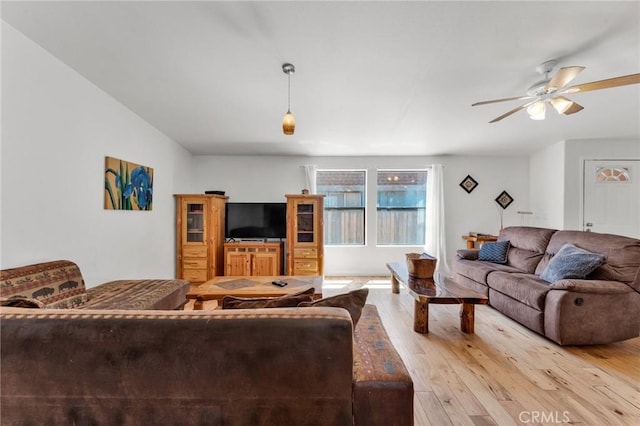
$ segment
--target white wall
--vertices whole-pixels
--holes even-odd
[[[560,229],[564,227],[564,192],[565,170],[565,142],[561,141],[531,155],[530,160],[529,178],[531,209],[532,215],[522,217],[523,225]]]
[[[534,214],[527,225],[563,229],[578,230],[582,229],[581,218],[581,209],[583,185],[583,173],[584,159],[607,159],[611,160],[640,159],[640,140],[572,140],[559,142],[532,154],[530,158],[530,184],[531,208]]]
[[[528,209],[529,191],[528,181],[529,173],[528,157],[293,157],[235,156],[196,156],[193,161],[194,173],[192,192],[201,193],[205,190],[225,190],[230,202],[254,202],[285,201],[284,193],[299,193],[305,186],[303,164],[316,164],[320,169],[368,169],[367,224],[375,224],[375,169],[412,168],[423,168],[434,163],[444,164],[446,217],[447,225],[447,250],[449,261],[454,257],[456,249],[465,247],[461,236],[471,231],[498,233],[500,226],[499,211],[494,200],[502,190],[506,190],[515,200],[504,213],[504,226],[519,225],[521,220],[515,211]],[[375,247],[375,227],[369,226],[367,232],[367,244],[363,247],[325,247],[325,274],[330,275],[378,275],[387,273],[385,263],[391,261],[402,261],[406,252],[422,251],[422,247]],[[478,187],[469,195],[458,185],[468,173],[479,182]]]
[[[88,287],[110,280],[122,278],[169,278],[175,276],[174,209],[173,193],[185,191],[191,187],[189,173],[191,155],[164,135],[81,76],[7,24],[2,21],[2,120],[1,171],[1,267],[5,268],[54,259],[70,259],[79,264]],[[152,212],[107,211],[103,209],[104,156],[112,156],[154,168],[154,202]]]
[[[606,159],[610,160],[619,159],[640,159],[640,140],[575,140],[566,142],[565,155],[565,196],[564,229],[582,230],[582,225],[580,221],[583,184],[583,163],[585,159]]]

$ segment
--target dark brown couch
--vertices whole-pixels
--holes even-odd
[[[510,241],[507,264],[498,264],[477,260],[478,250],[459,250],[454,266],[455,280],[460,283],[488,295],[490,305],[516,321],[562,345],[604,344],[633,338],[640,334],[640,240],[621,236],[577,231],[557,231],[552,229],[529,227],[508,227],[499,234],[499,241]],[[565,279],[550,283],[539,278],[551,259],[566,242],[591,252],[603,254],[605,262],[584,279]]]
[[[90,294],[88,300],[75,308],[47,309],[0,307],[0,424],[140,425],[145,424],[218,425],[413,425],[413,381],[385,331],[375,306],[365,305],[355,331],[348,311],[338,308],[320,307],[201,311],[122,309],[106,309],[107,295],[100,297],[99,309],[85,306],[93,300]],[[77,281],[79,272],[74,265],[64,264],[40,274],[40,282],[56,279],[55,289],[78,288],[68,282],[68,274]],[[4,288],[15,286],[19,274],[2,272]],[[29,278],[20,282],[29,288]]]
[[[325,307],[198,311],[146,311],[1,308],[0,424],[54,424],[137,425],[141,424],[282,425],[413,425],[413,383],[402,361],[389,340],[373,305],[366,305],[355,332],[349,315],[345,309]]]

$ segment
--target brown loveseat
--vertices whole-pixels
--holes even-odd
[[[413,425],[413,382],[383,327],[375,306],[365,305],[355,331],[348,311],[339,308],[321,307],[197,311],[76,309],[35,309],[6,307],[0,308],[0,424],[111,424],[312,425]]]
[[[564,345],[604,344],[633,338],[640,334],[640,240],[621,236],[577,231],[558,231],[551,229],[528,227],[508,227],[500,233],[498,241],[510,241],[506,264],[500,264],[477,260],[479,250],[459,250],[454,266],[455,278],[457,282],[488,295],[490,305],[516,321],[558,343]],[[552,258],[567,243],[604,256],[604,263],[583,279],[563,279],[550,283],[540,277]]]
[[[78,265],[68,260],[57,260],[8,269],[0,270],[0,296],[4,305],[22,302],[16,298],[25,299],[21,305],[32,303],[46,308],[59,309],[71,308],[82,309],[138,309],[142,310],[157,309],[182,309],[187,301],[186,295],[190,286],[188,281],[177,279],[120,280],[109,282],[87,289]]]

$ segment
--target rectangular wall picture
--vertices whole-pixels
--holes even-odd
[[[134,163],[106,156],[105,159],[105,166],[104,209],[113,210],[152,210],[153,188],[153,168],[139,165]]]

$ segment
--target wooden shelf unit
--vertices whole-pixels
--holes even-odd
[[[323,215],[324,209],[324,195],[292,194],[287,194],[287,241],[287,275],[324,275]]]
[[[273,276],[282,275],[282,249],[283,243],[279,242],[232,242],[224,244],[225,276]]]
[[[217,195],[185,194],[174,194],[176,201],[176,278],[188,280],[193,283],[202,283],[216,276],[223,275],[224,262],[223,255],[225,217],[225,204],[228,197]]]

